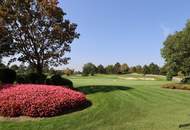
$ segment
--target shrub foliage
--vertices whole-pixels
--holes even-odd
[[[18,74],[20,75],[17,74],[16,78],[16,82],[19,84],[23,84],[28,82],[25,75]]]
[[[35,73],[31,73],[26,76],[26,80],[30,83],[35,84],[44,84],[46,80],[46,75],[42,74]]]
[[[0,81],[5,84],[10,84],[14,83],[14,82],[16,79],[16,72],[14,70],[8,69],[0,69]]]
[[[57,75],[54,75],[49,79],[46,80],[46,84],[55,85],[60,85],[63,86],[61,85],[68,87],[73,88],[73,84],[72,81],[68,80],[70,79],[62,78],[61,75],[55,74]]]
[[[188,84],[190,84],[190,77],[189,76],[184,78],[181,80],[181,83]]]
[[[186,84],[176,83],[169,83],[171,84],[166,84],[162,85],[163,88],[174,89],[188,90],[190,90],[190,85]]]

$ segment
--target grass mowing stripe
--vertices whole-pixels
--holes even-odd
[[[162,84],[169,83],[166,81],[134,81],[118,79],[118,75],[98,75],[94,77],[88,77],[72,76],[71,79],[76,87],[82,87],[87,86],[83,89],[90,89],[87,87],[101,85],[110,88],[109,92],[105,87],[95,88],[99,90],[88,94],[87,97],[93,102],[92,106],[84,110],[60,116],[52,118],[48,118],[37,121],[0,121],[0,130],[66,130],[179,130],[178,126],[181,124],[190,123],[190,102],[190,92],[184,91],[179,91],[160,88]],[[121,85],[124,89],[127,86],[133,88],[128,90],[122,90],[117,87]]]

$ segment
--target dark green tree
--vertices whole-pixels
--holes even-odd
[[[149,74],[150,74],[150,70],[148,66],[146,65],[144,65],[143,68],[143,73],[144,75]]]
[[[97,68],[97,73],[104,74],[106,73],[106,71],[103,65],[100,64]]]
[[[167,74],[169,70],[169,66],[166,64],[160,68],[160,74],[163,75],[167,75]]]
[[[15,64],[11,66],[10,69],[14,70],[16,72],[19,70],[19,66]]]
[[[129,66],[125,63],[126,64],[122,64],[121,67],[121,73],[125,74],[129,73]]]
[[[17,71],[18,74],[28,74],[29,73],[27,68],[29,67],[25,66],[22,62],[22,64],[20,64],[19,69]]]
[[[0,63],[0,69],[6,68],[6,65],[2,63]]]
[[[50,68],[49,70],[49,74],[54,75],[56,74],[56,70],[54,68]]]
[[[151,63],[149,66],[150,74],[156,74],[156,75],[160,74],[160,68],[157,64]]]
[[[107,75],[108,74],[113,74],[114,73],[114,69],[113,65],[109,65],[105,67]]]
[[[130,73],[136,73],[137,71],[137,70],[136,66],[132,66],[134,67],[130,67]]]
[[[185,76],[189,76],[190,74],[190,39],[190,21],[188,21],[185,27],[181,31],[177,32],[172,35],[168,36],[165,42],[164,41],[164,46],[161,51],[161,53],[163,57],[168,65],[171,71],[172,70],[176,72],[174,73],[182,72]]]
[[[143,73],[143,69],[141,65],[137,65],[136,68],[136,73],[140,73],[139,74]]]
[[[5,41],[2,46],[4,46],[13,52],[14,52],[14,55],[10,62],[17,60],[21,62],[30,64],[31,66],[35,68],[36,72],[41,73],[43,72],[43,68],[47,65],[54,66],[65,64],[71,58],[65,57],[65,53],[71,51],[70,45],[74,39],[79,37],[79,34],[75,31],[77,26],[69,21],[64,19],[65,14],[62,9],[58,5],[58,0],[1,0],[0,9],[0,22],[3,28],[0,31],[4,33],[0,40]],[[7,38],[11,39],[11,42],[7,42]]]
[[[121,65],[118,61],[114,66],[113,71],[114,69],[114,74],[121,74]]]
[[[83,68],[83,76],[88,76],[90,73],[91,77],[92,75],[93,77],[96,72],[96,70],[97,70],[95,65],[91,63],[88,63],[84,65]]]

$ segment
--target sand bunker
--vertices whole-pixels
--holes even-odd
[[[142,78],[138,77],[140,78],[130,77],[119,77],[120,79],[131,80],[147,80],[150,81],[148,80],[153,81],[156,79],[154,78],[150,78],[144,77]]]

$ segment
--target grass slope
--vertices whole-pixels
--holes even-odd
[[[163,84],[168,83],[165,81],[132,81],[120,79],[115,75],[99,75],[95,77],[81,77],[77,76],[71,78],[79,89],[87,94],[88,99],[92,101],[93,105],[90,107],[82,111],[56,117],[43,119],[29,120],[18,119],[14,120],[4,119],[0,122],[0,130],[179,130],[186,128],[179,128],[179,124],[186,124],[190,123],[190,91],[172,90],[166,89],[159,87]]]

